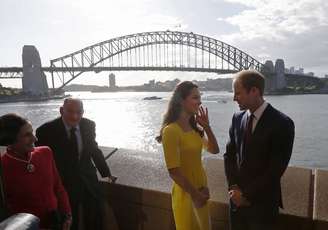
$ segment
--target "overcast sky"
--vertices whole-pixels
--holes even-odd
[[[216,38],[239,48],[263,62],[268,59],[275,60],[283,57],[286,66],[304,67],[306,72],[313,71],[320,77],[328,73],[328,0],[322,0],[211,0],[121,0],[117,1],[109,0],[53,0],[0,0],[0,66],[22,66],[21,55],[23,45],[35,45],[41,56],[43,66],[49,66],[49,60],[78,50],[95,43],[119,36],[133,33],[160,30],[179,30],[201,34]],[[194,73],[188,74],[184,73],[132,72],[116,72],[117,80],[119,85],[140,84],[153,78],[163,80],[178,77],[182,79],[202,79],[216,75]],[[107,81],[108,73],[101,73],[96,77],[85,74],[72,83],[91,83],[102,84]],[[15,84],[12,79],[8,84]]]

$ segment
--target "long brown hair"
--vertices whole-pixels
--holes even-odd
[[[191,93],[192,89],[197,88],[199,87],[191,81],[183,81],[176,86],[172,96],[171,96],[166,113],[164,115],[162,125],[161,127],[159,136],[156,137],[156,139],[160,144],[162,140],[162,132],[165,127],[170,124],[178,120],[179,116],[182,111],[182,100],[186,99]],[[198,128],[195,116],[191,116],[189,122],[191,126],[195,131],[199,133],[202,138],[204,134],[203,131]]]

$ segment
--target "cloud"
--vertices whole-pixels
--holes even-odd
[[[324,0],[274,0],[270,1],[266,0],[259,1],[241,0],[225,0],[226,2],[243,5],[248,7],[237,14],[224,18],[217,18],[218,21],[223,21],[239,28],[238,32],[223,35],[219,38],[233,44],[256,56],[263,61],[269,58],[274,59],[279,58],[283,58],[288,65],[302,66],[308,69],[308,71],[315,69],[322,74],[326,71],[328,72],[328,62],[327,57],[328,49],[328,45],[326,41],[328,36],[328,2]]]

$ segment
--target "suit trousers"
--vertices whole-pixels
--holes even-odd
[[[105,206],[105,200],[97,199],[96,199],[88,193],[84,193],[80,200],[73,203],[71,203],[73,222],[71,228],[71,230],[92,230],[97,229],[101,230],[103,229]]]
[[[258,204],[245,207],[241,207],[237,208],[230,200],[229,210],[230,220],[229,219],[230,230],[275,230],[279,213],[279,208],[278,206]]]

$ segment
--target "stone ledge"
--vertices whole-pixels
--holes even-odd
[[[317,229],[319,230],[328,229],[328,171],[317,169],[315,170],[314,191],[314,206],[313,219],[315,220],[316,228]]]
[[[106,186],[107,187],[110,200],[118,200],[123,203],[133,204],[142,207],[147,207],[155,210],[172,212],[171,207],[171,199],[170,195],[172,182],[168,175],[164,162],[163,156],[155,154],[125,149],[118,149],[107,161],[114,175],[118,177],[117,184]],[[298,167],[289,167],[286,171],[282,179],[282,189],[285,208],[280,216],[281,222],[280,229],[291,229],[297,226],[297,229],[314,229],[314,222],[312,221],[313,201],[313,181],[312,170]],[[227,226],[228,220],[228,203],[227,186],[224,171],[224,161],[215,157],[206,157],[203,162],[208,178],[208,183],[211,195],[210,204],[211,219],[214,225],[223,226]]]

